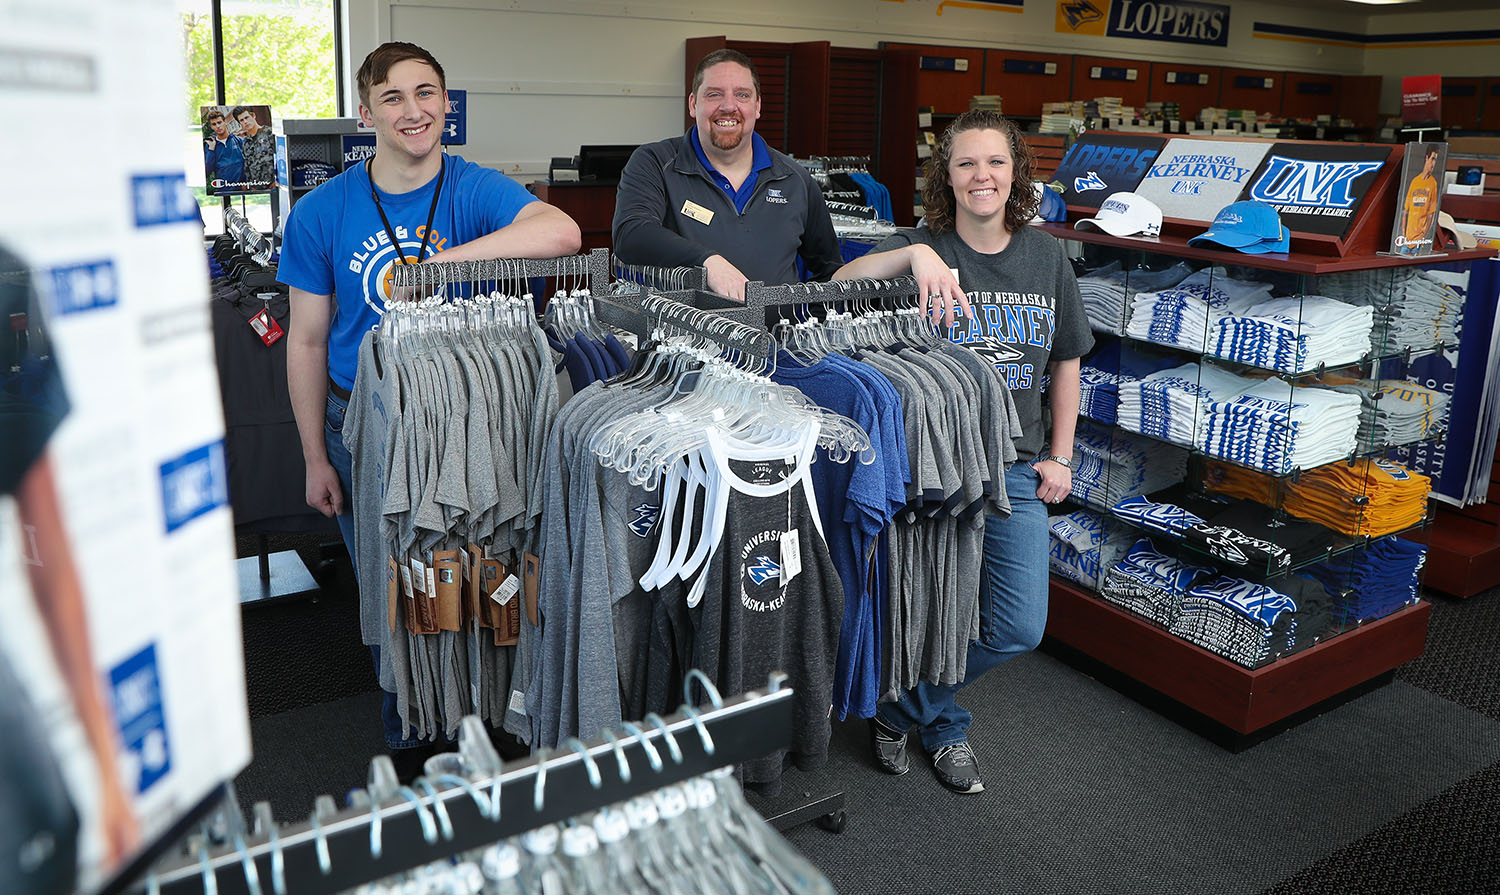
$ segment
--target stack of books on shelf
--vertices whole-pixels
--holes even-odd
[[[1002,97],[999,95],[975,95],[970,98],[969,110],[988,110],[998,113],[1002,112]]]

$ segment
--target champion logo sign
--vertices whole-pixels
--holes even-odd
[[[757,555],[753,564],[746,565],[746,573],[756,586],[761,586],[774,579],[779,579],[781,572],[780,564],[772,560],[766,555]]]
[[[1250,188],[1249,198],[1274,204],[1309,208],[1350,209],[1355,203],[1357,198],[1353,191],[1353,182],[1364,175],[1381,168],[1383,161],[1311,161],[1272,155],[1269,160],[1263,174]]]
[[[779,204],[787,204],[788,200],[783,195],[781,189],[768,189],[766,198],[768,202]]]
[[[1074,180],[1074,189],[1078,192],[1084,192],[1094,190],[1103,190],[1108,187],[1107,183],[1094,171],[1090,171],[1086,177],[1076,177]]]
[[[659,506],[647,504],[642,504],[631,510],[635,515],[629,523],[630,530],[638,537],[646,538],[656,525],[659,515]]]

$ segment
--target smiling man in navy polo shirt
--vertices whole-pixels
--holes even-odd
[[[614,251],[621,262],[661,266],[704,266],[710,290],[743,302],[747,279],[777,285],[798,281],[797,257],[801,256],[812,279],[827,280],[842,263],[838,243],[819,187],[807,171],[788,156],[769,147],[753,130],[761,110],[760,83],[749,58],[737,51],[726,49],[707,54],[697,67],[687,109],[696,124],[686,134],[638,148],[622,172],[613,224]]]

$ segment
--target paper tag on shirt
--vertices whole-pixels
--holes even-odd
[[[783,533],[780,539],[780,561],[781,574],[780,583],[784,586],[796,577],[802,570],[800,553],[800,533],[796,530],[791,530]]]
[[[520,590],[522,584],[521,577],[511,573],[489,596],[503,607],[510,602]]]
[[[280,324],[272,317],[268,309],[263,309],[250,318],[248,323],[267,347],[273,345],[284,336],[284,331]]]
[[[511,694],[508,706],[508,711],[524,716],[527,714],[525,700],[525,694],[521,691],[517,690],[513,690]]]
[[[690,218],[704,225],[709,225],[714,217],[714,212],[690,200],[685,200],[680,210],[681,214]]]
[[[414,585],[413,594],[421,594],[425,595],[427,584],[426,568],[422,561],[416,558],[411,558],[410,563],[411,583]]]

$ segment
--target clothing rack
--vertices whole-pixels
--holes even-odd
[[[271,240],[255,228],[242,213],[231,206],[225,206],[224,211],[225,230],[234,238],[237,249],[251,256],[263,266],[269,265],[273,250]]]
[[[474,283],[490,281],[497,283],[523,281],[536,277],[574,278],[587,283],[591,292],[601,294],[608,289],[610,268],[608,249],[592,249],[589,253],[546,259],[494,259],[474,261],[434,261],[416,265],[395,265],[392,274],[392,285],[396,287],[419,288],[459,283]]]
[[[625,264],[616,258],[613,262],[613,271],[617,280],[653,288],[657,290],[676,291],[691,289],[707,289],[707,273],[704,267],[663,267],[648,265]]]
[[[595,316],[603,322],[636,335],[642,344],[661,326],[689,333],[737,352],[743,357],[766,362],[770,358],[772,347],[771,339],[763,328],[725,319],[712,311],[693,306],[673,297],[683,293],[655,294],[642,287],[636,290],[616,293],[608,297],[593,296]],[[685,290],[695,294],[699,290]]]
[[[503,767],[497,775],[473,778],[471,786],[446,788],[422,796],[407,788],[387,803],[342,811],[200,855],[160,870],[128,891],[169,895],[270,895],[275,892],[342,891],[467,851],[757,757],[791,742],[792,692],[779,672],[772,675],[764,692],[752,691],[725,701],[709,690],[714,709],[700,710],[685,706],[665,721],[605,735],[586,744],[573,740],[570,749],[546,751]],[[490,811],[498,796],[498,816]]]

